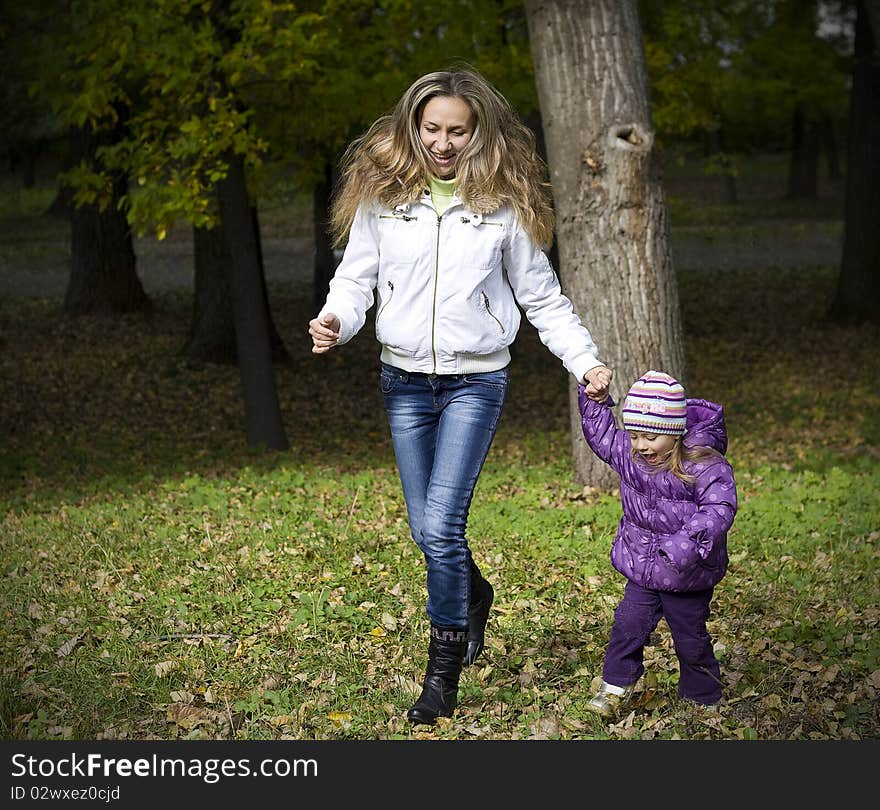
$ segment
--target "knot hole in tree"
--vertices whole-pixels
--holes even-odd
[[[610,139],[612,147],[633,151],[645,152],[650,150],[653,142],[653,134],[636,123],[615,125],[610,130]]]

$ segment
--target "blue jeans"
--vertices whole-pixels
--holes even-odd
[[[508,390],[508,370],[462,375],[432,375],[410,372],[382,363],[381,385],[412,535],[425,557],[428,598],[426,611],[432,623],[440,627],[467,628],[471,555],[465,535],[468,514],[476,483],[496,432]]]

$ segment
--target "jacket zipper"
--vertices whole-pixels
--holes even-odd
[[[435,262],[434,285],[432,305],[431,346],[433,368],[431,373],[436,374],[437,369],[435,339],[436,327],[436,306],[438,285],[439,269],[439,256],[440,234],[442,214],[437,214],[437,230],[435,250]]]
[[[491,318],[497,323],[500,329],[502,334],[505,334],[505,329],[502,323],[498,317],[491,311],[489,298],[485,292],[481,290],[481,293],[484,303],[486,311]]]
[[[383,304],[381,308],[378,312],[376,316],[376,320],[378,323],[378,319],[390,303],[393,297],[394,291],[394,286],[392,281],[388,280],[386,283],[390,291],[389,296]]]
[[[645,575],[646,582],[653,582],[653,573],[656,566],[656,559],[658,552],[658,545],[655,531],[651,529],[650,547],[647,555]],[[652,491],[649,496],[649,510],[650,526],[656,526],[656,493]]]
[[[408,222],[414,220],[418,220],[418,217],[401,213],[399,214],[380,214],[378,219],[389,219],[402,220]]]
[[[482,220],[480,225],[489,225],[499,227],[503,227],[503,223]],[[467,224],[471,222],[470,217],[462,216],[460,220],[462,224]]]

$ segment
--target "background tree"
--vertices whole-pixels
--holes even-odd
[[[686,375],[678,294],[668,243],[667,215],[650,115],[647,68],[635,0],[581,0],[574,2],[527,0],[526,8],[557,216],[561,282],[585,322],[589,325],[599,347],[601,357],[614,371],[613,396],[619,400],[633,380],[649,368],[659,368],[684,379]],[[608,486],[614,476],[596,459],[583,442],[574,388],[570,396],[573,454],[577,479],[599,486]]]
[[[31,45],[44,25],[40,2],[18,5],[6,4],[0,17],[0,152],[9,171],[18,175],[23,188],[35,186],[37,162],[48,150],[53,143],[63,138],[64,131],[58,124],[46,99],[33,96],[29,91],[30,82],[36,69],[37,55]]]
[[[790,150],[788,197],[816,196],[820,148],[825,145],[832,173],[836,164],[836,132],[843,128],[847,90],[847,42],[843,11],[834,4],[800,0],[645,0],[640,3],[652,96],[652,115],[661,145],[700,145],[705,156],[705,172],[722,178],[722,202],[736,202],[736,179],[742,162],[754,153]]]
[[[76,189],[77,211],[93,202],[116,213],[141,233],[151,226],[161,240],[179,220],[204,229],[219,226],[226,248],[217,254],[228,259],[227,282],[233,298],[236,346],[241,368],[248,443],[276,448],[286,447],[271,364],[257,373],[255,367],[271,349],[271,333],[258,230],[245,174],[249,166],[258,165],[265,146],[250,124],[251,115],[238,90],[244,79],[265,69],[262,52],[279,52],[275,38],[283,32],[288,47],[295,47],[298,18],[285,5],[245,0],[240,3],[189,4],[162,0],[147,7],[123,0],[81,0],[72,4],[64,20],[67,67],[54,99],[69,121],[103,139],[90,161],[84,160],[65,176]],[[120,197],[120,180],[135,177]],[[217,281],[217,274],[199,274],[199,278]],[[238,203],[231,200],[234,193],[244,195]]]
[[[814,0],[774,0],[757,17],[763,27],[738,60],[745,87],[751,89],[760,110],[773,111],[786,117],[791,132],[786,145],[790,148],[790,161],[786,196],[790,198],[815,198],[818,194],[819,161],[823,136],[834,123],[845,119],[848,77],[846,38],[840,34],[820,31],[820,6],[831,8]]]
[[[645,0],[639,4],[650,84],[652,118],[659,147],[696,145],[703,156],[705,174],[721,178],[722,202],[736,202],[737,146],[734,131],[736,119],[739,77],[731,62],[731,54],[742,47],[747,34],[744,4],[707,0],[662,0],[658,2]]]
[[[122,204],[128,189],[128,173],[104,163],[104,150],[125,137],[129,107],[119,94],[102,94],[93,77],[116,74],[119,50],[125,47],[125,32],[105,37],[109,10],[98,3],[73,3],[69,7],[55,0],[36,0],[35,6],[13,12],[29,22],[32,35],[21,54],[34,73],[40,103],[52,106],[60,126],[68,131],[70,171],[62,178],[62,188],[72,187],[75,206],[67,206],[71,224],[71,252],[69,280],[63,307],[69,314],[131,312],[151,306],[138,277],[131,230]],[[82,96],[100,104],[70,103],[74,98],[72,88],[81,82]],[[98,172],[103,174],[101,182],[92,182]],[[106,86],[107,82],[102,78],[97,84]]]
[[[90,189],[81,189],[74,195],[78,201],[68,209],[71,226],[71,248],[70,271],[63,307],[68,314],[132,312],[152,307],[136,271],[136,257],[131,229],[122,205],[128,186],[128,175],[118,170],[110,170],[108,187],[104,187],[101,193]],[[101,166],[101,149],[122,137],[123,123],[117,119],[113,126],[96,129],[87,123],[71,129],[70,154],[78,169]]]
[[[877,212],[880,208],[880,106],[877,101],[880,96],[880,2],[876,0],[860,0],[857,4],[853,77],[850,101],[850,118],[846,180],[844,242],[841,269],[837,289],[830,310],[830,317],[837,322],[879,322],[880,318],[880,235],[877,228]]]

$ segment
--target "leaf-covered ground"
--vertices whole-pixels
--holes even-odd
[[[624,584],[607,559],[619,512],[617,496],[576,486],[571,474],[566,375],[526,324],[516,344],[509,404],[474,501],[469,529],[476,558],[497,589],[485,656],[462,679],[459,711],[432,730],[408,727],[404,715],[417,692],[425,661],[424,569],[406,522],[378,389],[378,352],[369,327],[352,345],[319,359],[309,352],[310,289],[296,285],[272,286],[273,313],[292,360],[276,371],[291,451],[267,455],[246,449],[237,369],[188,366],[179,353],[189,327],[190,301],[186,291],[162,293],[152,316],[67,320],[55,299],[7,299],[0,303],[0,547],[2,553],[0,721],[5,738],[485,738],[877,739],[880,678],[878,579],[880,410],[878,328],[832,326],[822,319],[836,279],[832,267],[694,269],[680,274],[691,389],[725,404],[742,505],[730,538],[731,570],[717,590],[710,625],[725,680],[725,700],[714,711],[697,711],[676,699],[677,664],[664,623],[647,650],[648,673],[637,709],[609,724],[583,710],[600,671],[612,614]]]

